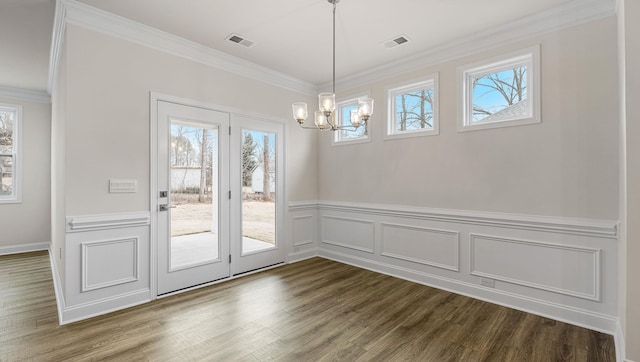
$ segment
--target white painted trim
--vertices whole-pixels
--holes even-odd
[[[63,9],[61,17],[65,23],[80,27],[125,40],[173,55],[210,66],[242,76],[296,92],[308,95],[316,95],[317,87],[310,83],[228,54],[180,37],[107,12],[73,0],[59,0]],[[52,58],[59,57],[59,50],[55,49],[52,53]],[[59,47],[62,42],[57,43],[54,35],[53,47]],[[51,75],[49,82],[54,83]],[[55,30],[59,27],[56,22]],[[61,31],[65,28],[61,26]]]
[[[403,74],[430,67],[511,43],[521,41],[542,34],[564,29],[615,15],[615,4],[609,0],[574,0],[568,3],[501,25],[475,33],[471,36],[453,40],[414,55],[337,80],[336,85],[338,91],[351,89],[382,81]],[[319,85],[319,89],[329,89],[330,83]]]
[[[43,91],[34,90],[0,85],[0,98],[5,98],[14,100],[31,102],[42,103],[48,104],[51,103],[51,98],[49,94]]]
[[[457,280],[367,259],[320,248],[317,256],[384,274],[462,295],[530,313],[609,334],[613,334],[616,329],[616,317],[537,299],[508,292],[485,287]]]
[[[55,255],[52,249],[52,245],[49,243],[48,252],[50,261],[52,277],[54,288],[54,292],[56,300],[57,311],[58,317],[58,321],[59,325],[63,325],[63,311],[65,307],[65,303],[63,290],[59,272],[57,268],[57,264],[55,260]]]
[[[86,242],[80,242],[81,248],[81,292],[85,292],[114,286],[137,281],[139,280],[139,266],[138,262],[139,256],[139,237],[135,236],[127,237],[108,240],[102,240]],[[89,248],[99,246],[122,243],[128,243],[133,242],[133,274],[131,277],[100,284],[90,285],[88,283],[88,272],[87,255]]]
[[[50,250],[50,242],[41,242],[39,243],[33,243],[12,245],[4,246],[0,246],[0,256],[5,255],[17,254],[21,253],[25,253],[37,251]]]
[[[289,210],[287,211],[291,212],[304,211],[310,210],[314,210],[318,209],[319,201],[315,200],[310,200],[312,201],[290,201],[288,205]]]
[[[322,227],[321,230],[321,242],[327,244],[342,247],[373,254],[375,253],[374,247],[375,233],[375,222],[371,220],[367,220],[348,218],[341,217],[335,216],[329,216],[323,215],[321,220],[329,219],[346,221],[354,223],[365,224],[372,226],[372,247],[370,248],[363,247],[339,242],[331,240],[327,240],[324,235],[324,221],[321,222]]]
[[[457,71],[458,93],[457,114],[458,112],[457,132],[463,132],[539,123],[541,123],[541,79],[540,52],[541,44],[485,59],[458,67]],[[521,102],[526,102],[528,112],[527,116],[511,119],[507,118],[486,122],[480,121],[472,124],[473,112],[473,93],[472,84],[475,78],[521,66],[527,66],[526,83],[526,99]]]
[[[62,1],[56,1],[53,29],[49,61],[49,70],[47,84],[47,94],[52,94],[55,83],[60,60],[62,54],[64,43],[64,36],[66,28],[66,24],[65,20],[66,16],[66,9]]]
[[[131,227],[150,225],[150,212],[138,212],[136,213],[128,213],[110,214],[83,216],[69,216],[66,218],[67,232],[78,232],[91,231],[114,228]]]
[[[617,362],[622,362],[627,361],[625,358],[626,352],[624,331],[623,331],[621,322],[619,317],[616,321],[616,331],[614,335],[614,339],[616,358]]]
[[[161,99],[162,95],[156,93],[150,92],[150,118],[149,122],[150,136],[150,146],[149,150],[150,158],[149,178],[150,182],[150,211],[149,254],[150,262],[149,260],[150,271],[149,275],[151,296],[152,301],[157,298],[158,282],[158,210],[159,191],[157,174],[158,168],[158,104]]]
[[[142,289],[133,292],[121,294],[85,303],[71,307],[65,307],[62,312],[61,325],[67,324],[124,309],[149,302],[151,300],[150,289]]]
[[[367,214],[385,216],[459,223],[527,230],[542,232],[549,232],[597,237],[618,240],[618,221],[541,216],[500,213],[442,209],[437,209],[409,206],[378,204],[353,203],[330,201],[311,201],[306,204],[301,203],[290,204],[290,209],[300,210],[318,205],[318,210],[325,210]]]
[[[12,188],[13,194],[10,196],[6,195],[0,196],[0,204],[22,204],[22,191],[23,171],[24,167],[23,162],[23,142],[24,138],[22,133],[23,127],[23,109],[22,105],[4,103],[0,103],[0,111],[3,107],[7,111],[15,111],[15,122],[13,128],[13,133],[12,137],[13,143],[13,151],[12,180]]]
[[[315,215],[302,215],[298,216],[293,216],[292,219],[292,227],[296,220],[311,219],[313,220],[314,216]],[[294,241],[293,244],[294,247],[297,247],[314,243],[314,239],[309,239],[307,240],[303,240],[298,242]]]
[[[411,80],[385,87],[385,94],[387,105],[387,114],[386,127],[384,135],[384,140],[429,136],[435,136],[439,135],[439,73],[437,72],[427,76]],[[433,127],[430,129],[421,129],[401,131],[396,129],[396,111],[397,105],[395,99],[396,96],[419,90],[427,88],[433,88],[432,121]]]
[[[599,302],[601,299],[600,284],[601,286],[601,249],[597,249],[565,245],[552,243],[493,236],[469,233],[470,247],[470,274],[479,277],[485,277],[509,283],[520,285],[537,289],[571,296],[575,297]],[[549,248],[591,253],[593,256],[593,262],[594,272],[592,276],[592,285],[594,292],[593,294],[586,294],[573,291],[525,281],[494,274],[482,272],[475,270],[475,260],[473,252],[476,238],[480,238],[515,244],[530,245]]]
[[[331,138],[331,146],[337,146],[350,145],[364,143],[370,143],[372,139],[371,134],[371,128],[368,122],[361,126],[366,127],[366,132],[363,136],[352,138],[348,138],[342,139],[342,130],[338,130],[334,132]],[[342,118],[342,107],[358,105],[358,99],[364,97],[371,97],[371,92],[369,89],[368,91],[359,93],[354,96],[344,96],[337,100],[336,103],[335,117],[338,124],[344,124],[344,120]]]
[[[318,252],[317,248],[313,248],[305,251],[293,253],[288,254],[286,263],[289,264],[297,263],[298,262],[316,257],[318,256]]]
[[[459,272],[460,262],[460,233],[456,231],[429,228],[385,222],[380,222],[381,230],[381,236],[382,250],[380,254],[382,256],[391,257],[397,259],[408,261],[438,268]],[[384,234],[384,230],[385,226],[403,229],[420,231],[425,232],[430,232],[455,236],[456,241],[455,246],[455,265],[449,265],[437,263],[426,260],[390,253],[384,252],[385,239]]]

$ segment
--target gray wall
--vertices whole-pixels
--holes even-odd
[[[7,246],[17,246],[35,243],[45,243],[50,241],[50,182],[50,134],[51,104],[46,104],[0,98],[0,103],[22,105],[22,202],[14,204],[0,204],[0,247]]]
[[[430,67],[358,88],[339,92],[344,97],[370,90],[377,103],[372,123],[372,143],[333,147],[328,135],[320,137],[319,160],[319,195],[321,200],[418,206],[436,208],[616,220],[618,216],[618,135],[616,18],[609,18],[539,36],[461,59]],[[457,82],[457,67],[530,46],[541,43],[542,120],[541,124],[460,133],[456,132],[458,87]],[[387,113],[385,87],[434,73],[439,72],[440,94],[440,136],[383,141]]]
[[[68,26],[66,39],[67,55],[66,177],[66,215],[82,215],[149,210],[149,92],[156,92],[216,104],[285,120],[291,120],[290,105],[295,99],[313,101],[295,93],[132,43],[73,26]],[[287,145],[289,174],[286,179],[290,200],[317,199],[315,152],[315,134],[291,126],[289,141]],[[108,194],[107,185],[109,178],[137,179],[139,192],[133,194]]]

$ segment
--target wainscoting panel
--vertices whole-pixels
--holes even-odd
[[[287,244],[288,251],[287,262],[295,262],[317,256],[318,233],[319,227],[317,204],[314,202],[293,202],[289,204],[288,211]]]
[[[294,248],[300,246],[314,243],[315,237],[315,221],[314,215],[306,214],[292,217],[292,239]]]
[[[68,225],[64,252],[66,269],[64,288],[64,305],[62,309],[61,323],[66,323],[91,317],[145,302],[152,299],[150,287],[150,233],[148,213],[124,213],[120,214],[82,216],[67,218]]]
[[[471,246],[471,274],[558,293],[596,301],[600,301],[600,250],[587,248],[567,246],[555,244],[518,240],[471,234],[470,238]]]
[[[334,216],[326,216],[322,215],[322,237],[321,241],[324,243],[369,253],[374,253],[374,222],[369,220],[356,219]]]
[[[454,271],[459,271],[459,233],[454,231],[441,230],[397,224],[381,223],[381,234],[382,250],[381,255]]]
[[[614,333],[616,328],[617,298],[617,221],[576,219],[557,217],[517,215],[458,210],[443,210],[403,206],[315,201],[307,206],[317,205],[320,232],[317,252],[320,256],[499,304],[608,333]]]
[[[82,292],[115,286],[121,284],[138,281],[138,243],[139,239],[135,237],[128,238],[88,242],[81,243],[82,249]]]

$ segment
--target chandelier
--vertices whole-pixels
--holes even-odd
[[[373,107],[374,99],[367,97],[359,98],[357,110],[350,110],[350,125],[339,124],[338,117],[336,117],[335,88],[335,30],[336,4],[341,0],[326,0],[333,5],[333,92],[324,92],[318,94],[319,109],[314,112],[314,121],[315,127],[306,127],[303,125],[308,116],[307,104],[303,102],[297,102],[292,104],[294,118],[302,128],[318,129],[323,130],[329,129],[333,131],[344,129],[357,129],[361,126],[366,126],[367,121],[369,120],[373,112]]]

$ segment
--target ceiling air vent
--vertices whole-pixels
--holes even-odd
[[[409,42],[409,38],[404,35],[400,35],[391,40],[384,42],[383,45],[386,48],[392,48],[406,43]]]
[[[254,45],[256,43],[254,42],[249,40],[239,35],[235,34],[231,34],[225,39],[232,42],[238,44],[242,45],[246,47],[250,47]]]

